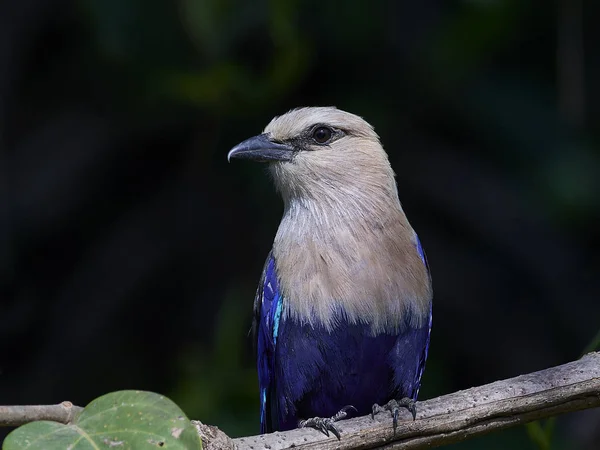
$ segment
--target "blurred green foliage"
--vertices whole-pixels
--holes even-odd
[[[246,314],[239,314],[239,307],[243,292],[234,291],[227,294],[214,324],[214,340],[204,348],[192,344],[178,355],[180,366],[176,370],[177,383],[173,391],[169,394],[188,415],[209,424],[216,424],[232,436],[244,436],[257,434],[259,405],[257,391],[258,382],[256,370],[247,363],[249,347],[245,341],[249,341],[249,321]]]

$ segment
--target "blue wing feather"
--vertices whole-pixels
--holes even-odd
[[[261,279],[255,299],[253,331],[255,336],[260,394],[260,411],[261,433],[269,432],[277,423],[273,423],[277,416],[277,404],[273,400],[274,394],[275,352],[277,339],[279,332],[280,319],[283,304],[275,269],[275,261],[270,253],[266,261]]]
[[[413,398],[416,402],[423,372],[424,372],[430,344],[432,325],[433,303],[431,300],[429,311],[427,326],[422,332],[425,338],[425,341],[419,365],[419,370],[417,376],[418,384]],[[418,252],[426,268],[430,283],[432,282],[431,272],[427,257],[419,238],[416,236]]]

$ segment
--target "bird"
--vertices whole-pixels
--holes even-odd
[[[429,266],[419,239],[409,222],[400,203],[394,171],[373,127],[361,117],[334,107],[300,107],[274,118],[259,135],[249,138],[231,149],[226,158],[265,162],[284,204],[283,215],[264,266],[254,301],[252,330],[256,352],[259,386],[261,433],[309,427],[341,437],[336,422],[351,416],[390,412],[395,433],[400,409],[407,408],[415,419],[417,398],[428,353],[431,332],[433,291]]]

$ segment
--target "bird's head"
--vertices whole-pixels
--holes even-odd
[[[293,110],[272,120],[260,135],[251,138],[234,147],[227,157],[267,162],[285,204],[285,210],[273,244],[272,254],[276,261],[282,292],[295,303],[287,311],[301,322],[324,324],[328,327],[334,327],[336,307],[342,309],[351,323],[370,323],[375,331],[393,332],[408,317],[415,317],[415,326],[423,326],[427,317],[431,292],[426,268],[418,252],[417,238],[400,206],[394,175],[385,152],[373,127],[360,117],[331,107],[307,107]]]
[[[328,203],[335,202],[338,197],[347,199],[352,197],[370,195],[377,197],[386,196],[397,202],[397,194],[394,176],[386,155],[372,126],[360,117],[333,107],[306,107],[292,110],[281,116],[276,117],[267,125],[262,134],[246,140],[234,147],[228,154],[228,158],[246,159],[263,162],[268,162],[276,184],[286,203],[291,199],[326,199]]]

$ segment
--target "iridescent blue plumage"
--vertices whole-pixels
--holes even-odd
[[[347,404],[352,404],[360,415],[369,414],[374,403],[386,403],[389,399],[408,397],[416,401],[427,356],[431,326],[431,309],[425,326],[412,329],[410,317],[406,318],[398,334],[371,335],[368,323],[349,324],[341,310],[337,312],[337,327],[329,332],[325,327],[299,323],[282,315],[287,300],[281,296],[275,260],[270,253],[264,268],[255,303],[255,315],[253,328],[256,335],[261,406],[261,433],[297,428],[299,420],[316,416],[329,418]],[[419,253],[426,265],[425,257],[418,242]]]
[[[256,344],[260,394],[260,412],[261,432],[265,432],[267,423],[272,422],[273,406],[272,402],[275,367],[275,355],[282,305],[282,300],[279,290],[279,286],[275,270],[275,262],[270,254],[266,262],[256,296],[255,303],[255,317],[253,323],[253,332]]]

